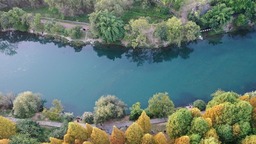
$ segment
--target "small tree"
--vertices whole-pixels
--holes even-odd
[[[136,121],[138,124],[142,129],[144,133],[149,133],[151,129],[151,126],[150,119],[147,115],[145,111],[143,111],[141,115],[137,121]]]
[[[134,103],[130,109],[131,110],[129,118],[131,120],[137,120],[141,114],[143,110],[142,108],[141,110],[141,106],[140,102],[136,102],[135,105]]]
[[[148,109],[150,113],[152,113],[153,116],[158,118],[161,117],[166,117],[172,113],[174,112],[174,105],[172,101],[172,99],[171,101],[168,95],[168,93],[158,93],[154,95],[148,102]]]
[[[184,135],[186,136],[182,136],[176,139],[175,140],[175,144],[190,144],[190,140],[189,136]]]
[[[92,143],[97,144],[110,144],[110,142],[108,136],[106,132],[99,129],[95,127],[94,127],[91,135],[91,139]]]
[[[206,103],[202,100],[197,100],[193,102],[193,107],[195,107],[202,111],[205,110],[206,106]]]
[[[124,132],[120,130],[115,126],[113,126],[112,135],[111,133],[110,140],[111,144],[125,144],[125,136]]]
[[[64,140],[66,143],[65,139],[69,141],[67,142],[71,142],[75,140],[76,139],[82,141],[86,141],[88,138],[89,137],[88,134],[87,130],[82,126],[80,124],[72,122],[70,122],[68,126],[67,134],[64,136]]]
[[[143,135],[143,131],[140,126],[136,123],[134,122],[133,124],[129,126],[125,133],[126,141],[127,139],[126,143],[129,144],[141,144]]]
[[[96,101],[94,109],[94,120],[96,124],[104,122],[110,119],[121,118],[125,116],[125,110],[126,106],[124,102],[118,99],[116,96],[109,95],[107,96],[103,96],[98,99],[98,101]]]
[[[205,119],[201,117],[197,117],[199,118],[194,118],[192,121],[190,132],[190,133],[195,134],[200,134],[198,135],[202,136],[208,131],[210,127]]]
[[[61,116],[63,111],[64,110],[62,104],[60,103],[62,102],[56,99],[54,99],[52,103],[53,107],[52,106],[49,110],[45,109],[44,108],[43,115],[53,121],[59,121],[61,120]]]
[[[36,94],[29,91],[24,92],[19,94],[18,95],[14,101],[14,105],[13,109],[14,111],[14,115],[19,118],[28,118],[32,117],[35,113],[39,111],[40,107],[41,107],[42,101],[39,95],[40,94]]]
[[[157,133],[154,137],[154,140],[156,144],[167,144],[168,143],[166,138],[164,134],[161,132]]]
[[[167,132],[171,139],[172,138],[176,138],[184,135],[187,134],[188,131],[190,127],[190,124],[192,120],[192,115],[190,111],[184,108],[183,108],[181,109],[180,109],[171,115],[168,120],[166,130],[167,128]]]
[[[83,117],[82,115],[82,120],[86,123],[93,124],[94,119],[93,114],[94,113],[88,112],[84,112]]]
[[[142,139],[142,144],[155,144],[153,137],[153,136],[147,133],[147,134],[144,135]]]
[[[15,123],[14,123],[8,119],[4,118],[5,117],[0,116],[0,139],[7,139],[14,135],[15,135],[16,131],[16,127]]]

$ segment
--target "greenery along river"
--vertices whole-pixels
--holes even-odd
[[[49,105],[53,99],[60,99],[65,106],[65,110],[75,112],[75,114],[81,114],[85,111],[92,111],[96,100],[101,96],[109,94],[115,95],[121,99],[130,106],[139,100],[145,108],[149,97],[158,92],[168,92],[176,106],[187,105],[197,99],[201,99],[208,100],[213,92],[219,88],[226,90],[234,90],[235,92],[242,93],[255,90],[256,86],[256,33],[250,33],[244,36],[232,36],[224,35],[220,41],[211,41],[207,40],[201,41],[196,44],[191,44],[182,49],[173,49],[151,50],[148,49],[138,50],[115,48],[108,49],[90,46],[74,49],[70,46],[66,46],[60,43],[54,43],[49,40],[35,37],[34,35],[14,32],[0,33],[0,59],[1,63],[0,68],[0,90],[5,93],[11,91],[17,93],[28,90],[41,93],[43,98],[47,100]]]

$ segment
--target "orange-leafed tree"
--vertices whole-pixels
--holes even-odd
[[[0,139],[0,144],[9,144],[10,142],[10,140],[8,139],[2,139],[1,141]]]
[[[151,126],[150,119],[147,115],[145,111],[143,111],[137,121],[136,121],[138,124],[142,129],[144,133],[149,133],[151,129]]]
[[[16,134],[16,127],[15,123],[6,118],[5,118],[1,116],[0,117],[0,139],[7,139]]]
[[[133,124],[129,126],[125,133],[126,141],[127,139],[126,143],[129,144],[141,144],[143,135],[143,131],[141,127],[135,122]]]
[[[154,138],[155,144],[167,144],[167,140],[165,136],[162,132],[160,132],[156,134],[153,138]]]
[[[124,132],[120,130],[115,126],[113,126],[112,134],[111,134],[110,138],[111,144],[125,144],[125,136]]]
[[[182,136],[176,139],[175,140],[175,144],[190,144],[190,140],[189,136]]]
[[[96,127],[93,127],[93,130],[91,136],[91,140],[93,144],[110,144],[109,138],[108,134],[104,131],[103,131]]]
[[[155,144],[153,137],[153,136],[147,133],[147,134],[144,135],[142,139],[142,144]]]

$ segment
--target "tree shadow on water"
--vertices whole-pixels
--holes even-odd
[[[105,56],[109,59],[114,61],[116,59],[121,59],[122,57],[126,57],[129,61],[137,64],[137,66],[141,66],[146,63],[159,63],[167,61],[171,61],[173,59],[180,57],[184,59],[185,59],[189,58],[189,54],[194,50],[185,46],[181,48],[168,47],[168,48],[153,49],[139,48],[138,49],[119,47],[121,46],[110,46],[96,45],[98,46],[94,46],[94,51],[98,53],[96,54],[100,57]]]

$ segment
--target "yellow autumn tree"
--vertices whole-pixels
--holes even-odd
[[[145,111],[143,111],[137,121],[136,121],[138,124],[142,129],[144,133],[149,133],[151,129],[151,126],[150,119],[147,115]]]
[[[167,141],[167,140],[165,136],[162,132],[157,133],[154,137],[153,136],[155,143],[156,144],[168,144]]]
[[[144,135],[142,139],[142,144],[155,144],[153,137],[153,136],[147,133],[147,134]]]
[[[220,118],[220,117],[222,114],[224,107],[223,105],[215,105],[217,106],[213,106],[212,108],[206,110],[205,114],[202,116],[205,118],[210,118],[214,124],[218,122]]]
[[[189,110],[191,111],[193,117],[200,117],[202,115],[200,110],[197,108],[193,108]]]
[[[248,136],[242,140],[241,144],[255,144],[256,142],[256,135],[250,135],[252,136]]]
[[[207,138],[213,137],[214,138],[218,140],[219,140],[219,137],[215,129],[213,128],[212,128],[206,132],[204,137]]]
[[[126,141],[127,139],[126,143],[129,144],[141,144],[143,135],[143,131],[141,127],[135,122],[133,124],[129,126],[125,133]]]
[[[86,123],[86,126],[85,126],[87,130],[88,136],[88,138],[90,138],[93,128],[90,124]]]
[[[86,141],[88,138],[88,133],[86,129],[82,126],[79,124],[74,122],[71,122],[68,124],[68,128],[67,133],[64,137],[64,142],[69,142],[74,143],[75,139],[77,141],[79,140],[81,142]]]
[[[125,144],[125,136],[124,132],[120,130],[115,126],[113,126],[113,128],[110,138],[111,144]]]
[[[11,137],[11,136],[16,134],[16,127],[15,123],[6,118],[5,118],[1,116],[0,117],[0,139],[7,139]]]
[[[88,141],[84,141],[86,142],[83,142],[83,144],[92,144],[92,143]]]
[[[9,144],[10,140],[8,139],[2,139],[1,141],[0,139],[0,144]]]
[[[49,138],[50,140],[50,144],[62,144],[63,142],[64,141],[56,138],[51,137]]]
[[[190,140],[189,136],[182,136],[176,139],[175,140],[175,144],[190,144]]]
[[[93,127],[93,130],[91,136],[91,140],[93,144],[110,144],[109,138],[107,133],[104,131],[103,131],[96,127]]]

